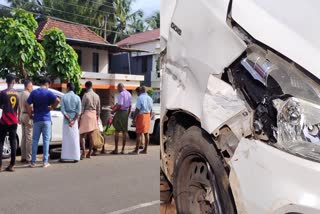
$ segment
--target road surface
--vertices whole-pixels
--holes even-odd
[[[58,163],[57,161],[51,162],[52,165],[48,168],[30,168],[26,165],[17,165],[15,173],[5,172],[0,172],[0,186],[1,190],[0,201],[0,214],[24,214],[28,213],[39,214],[62,214],[66,213],[71,214],[109,214],[135,213],[144,214],[159,213],[160,206],[159,201],[159,146],[150,146],[148,155],[101,155],[80,161],[79,163]],[[2,165],[6,166],[8,159]],[[16,161],[20,160],[19,156]]]

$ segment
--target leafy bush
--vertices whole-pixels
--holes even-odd
[[[37,28],[37,24],[35,20],[31,14],[29,14],[22,10],[15,10],[14,13],[13,18],[0,18],[0,77],[5,77],[7,73],[15,73],[19,79],[25,78],[29,78],[39,74],[45,66],[45,54],[43,48],[40,43],[37,42],[33,31]]]
[[[78,55],[71,46],[66,43],[66,39],[64,33],[60,29],[56,28],[52,28],[52,29],[45,31],[44,36],[43,47],[44,45],[45,53],[47,58],[46,63],[47,61],[47,72],[49,76],[53,79],[60,78],[61,82],[71,82],[75,84],[78,92],[81,90],[81,85],[80,81],[82,73],[80,67],[78,63]]]

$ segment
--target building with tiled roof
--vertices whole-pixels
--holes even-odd
[[[54,28],[57,28],[63,31],[66,37],[67,43],[72,46],[74,50],[78,53],[78,61],[81,67],[82,73],[82,77],[81,81],[84,88],[84,84],[87,80],[93,82],[93,87],[99,95],[101,100],[102,110],[101,119],[105,125],[109,113],[103,108],[115,104],[114,96],[116,98],[117,90],[117,84],[121,82],[124,84],[127,90],[134,90],[144,79],[143,75],[135,75],[120,73],[116,69],[111,72],[112,56],[116,53],[128,53],[129,49],[122,49],[115,45],[111,44],[86,26],[84,25],[48,18],[45,22],[41,23],[36,31],[36,36],[38,41],[43,41],[44,31]],[[67,84],[56,81],[53,86],[58,89],[65,90]]]
[[[156,30],[152,30],[135,34],[128,37],[129,38],[124,39],[117,43],[118,46],[131,46],[143,43],[160,40],[160,29],[154,29]]]
[[[121,54],[124,56],[119,56],[117,57],[125,59],[126,55],[130,55],[130,65],[126,64],[125,60],[123,60],[123,63],[118,63],[119,67],[117,70],[125,72],[129,67],[130,71],[129,72],[133,74],[144,75],[145,79],[144,83],[146,86],[150,86],[154,88],[160,88],[160,73],[159,69],[160,65],[159,66],[160,44],[160,29],[152,30],[132,35],[124,39],[117,43],[118,46],[121,47],[129,48],[137,50],[144,50],[147,52],[141,52],[125,53]]]

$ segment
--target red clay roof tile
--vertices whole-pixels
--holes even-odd
[[[124,39],[117,43],[118,46],[128,46],[136,44],[138,44],[146,42],[155,40],[160,39],[160,29],[157,29],[148,31],[140,33],[139,33],[132,35],[125,39]]]
[[[54,27],[58,28],[63,31],[67,39],[75,39],[80,40],[97,43],[108,44],[110,44],[109,43],[97,34],[85,26],[80,24],[76,24],[60,21],[50,18],[48,18],[45,22],[41,23],[36,31],[36,36],[38,40],[42,40],[44,35],[44,31],[50,29]]]

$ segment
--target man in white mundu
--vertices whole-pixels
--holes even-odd
[[[62,149],[61,156],[61,161],[71,161],[78,162],[80,159],[80,149],[79,138],[78,119],[81,112],[81,101],[79,96],[74,93],[75,87],[73,83],[67,83],[67,93],[62,97],[61,102],[61,111],[64,116],[63,127]]]

